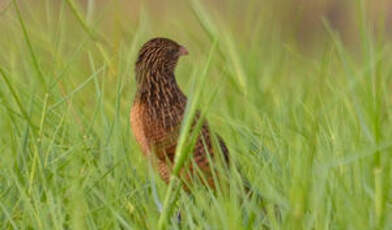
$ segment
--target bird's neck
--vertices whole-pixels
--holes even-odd
[[[136,98],[142,101],[145,101],[150,103],[155,101],[169,103],[176,101],[180,94],[182,93],[175,79],[174,71],[137,71],[136,77],[137,83],[137,89]]]

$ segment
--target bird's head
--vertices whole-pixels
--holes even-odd
[[[138,58],[136,64],[137,69],[156,71],[165,71],[169,72],[174,71],[177,63],[180,56],[183,56],[189,54],[185,47],[182,46],[170,39],[166,38],[154,38],[145,43],[140,50],[138,54]]]

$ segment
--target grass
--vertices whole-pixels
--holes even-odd
[[[150,4],[141,5],[135,2],[128,8],[119,1],[97,2],[90,0],[85,10],[78,1],[61,1],[39,0],[33,5],[27,1],[13,1],[0,10],[0,128],[0,229],[336,229],[391,229],[392,223],[392,128],[392,67],[391,44],[386,33],[373,30],[376,26],[368,18],[365,1],[352,2],[358,21],[358,42],[348,45],[328,22],[324,19],[324,34],[310,53],[305,51],[294,37],[285,34],[278,23],[271,23],[271,18],[230,1],[222,11],[236,9],[247,10],[246,18],[219,13],[211,6],[195,0],[184,3],[170,2],[168,9],[156,9]],[[162,182],[143,157],[132,135],[129,122],[129,111],[135,90],[133,67],[138,49],[146,40],[157,35],[171,37],[188,48],[191,55],[182,59],[176,71],[178,81],[192,102],[188,108],[190,118],[196,108],[201,108],[211,125],[225,140],[230,150],[233,163],[229,183],[221,187],[215,194],[201,186],[192,187],[192,196],[180,190],[175,174],[169,186]],[[189,152],[185,143],[190,122],[185,122],[176,160],[176,173],[180,170]],[[263,205],[253,197],[244,197],[238,171],[248,179],[251,186],[263,195]],[[181,209],[182,223],[176,223],[176,214]],[[257,5],[257,1],[249,1],[249,5]],[[161,11],[176,13],[167,15]]]

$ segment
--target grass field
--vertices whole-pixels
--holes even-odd
[[[145,4],[119,1],[87,1],[85,5],[70,0],[58,1],[46,0],[22,1],[0,1],[0,229],[155,229],[161,228],[181,229],[392,229],[392,47],[387,32],[381,29],[382,20],[371,21],[368,17],[365,1],[352,1],[350,6],[354,9],[353,42],[348,44],[326,18],[321,24],[320,34],[308,48],[285,29],[282,22],[276,22],[268,7],[260,7],[259,2],[250,0],[245,5],[231,0],[220,12],[214,6],[194,0],[154,6],[151,2]],[[130,129],[129,111],[135,90],[134,64],[138,49],[145,41],[156,36],[170,37],[187,47],[191,54],[181,59],[176,74],[179,83],[193,103],[194,108],[204,108],[212,128],[222,136],[230,149],[233,165],[230,183],[214,194],[201,186],[194,186],[192,196],[182,191],[170,190],[151,169],[138,148]],[[244,196],[238,170],[248,179],[252,188],[262,194],[265,203]],[[177,211],[181,209],[182,221],[176,222]]]

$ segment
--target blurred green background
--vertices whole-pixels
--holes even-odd
[[[391,42],[392,2],[387,0],[290,0],[205,1],[201,0],[178,1],[60,0],[0,0],[0,229],[158,229],[159,218],[166,220],[163,227],[173,229],[391,229],[392,223],[392,76]],[[150,168],[134,140],[129,123],[129,111],[135,90],[134,65],[138,50],[143,43],[155,36],[169,37],[188,48],[190,55],[181,59],[175,73],[179,84],[187,96],[201,95],[196,105],[206,110],[211,127],[224,138],[230,150],[234,167],[228,184],[214,194],[199,185],[192,189],[192,195],[182,192],[172,195],[167,192],[167,187]],[[238,171],[248,179],[252,188],[261,193],[264,199],[262,203],[253,197],[245,197]],[[172,198],[170,215],[166,218],[161,215],[162,201],[167,193]],[[175,217],[178,210],[183,214],[179,224]]]

